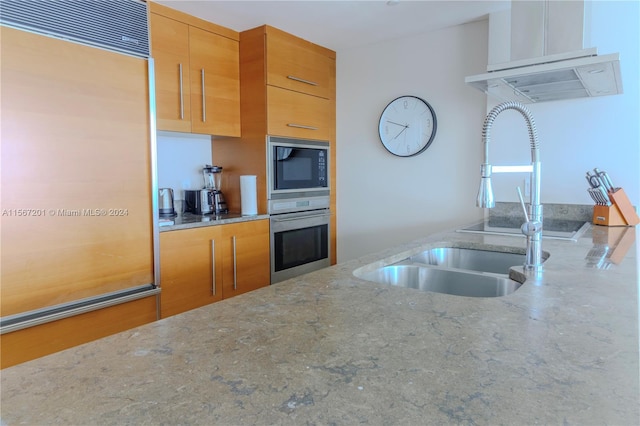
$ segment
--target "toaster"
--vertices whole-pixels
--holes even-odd
[[[212,214],[214,211],[214,190],[210,189],[202,189],[198,190],[185,190],[185,203],[184,210],[187,212],[199,215]]]

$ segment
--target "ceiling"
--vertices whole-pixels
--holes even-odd
[[[176,0],[158,0],[159,3],[237,31],[242,31],[267,24],[336,51],[418,34],[485,18],[489,13],[510,8],[510,0],[449,0],[435,1],[395,0],[396,5],[384,0],[368,1],[359,0],[343,1],[326,0],[322,1],[278,1],[264,0],[260,1]]]

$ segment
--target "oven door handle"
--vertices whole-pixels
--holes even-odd
[[[273,216],[271,216],[271,220],[275,222],[284,222],[295,221],[305,219],[315,218],[326,217],[330,216],[330,213],[323,213],[321,214],[315,214],[285,218],[276,218]]]

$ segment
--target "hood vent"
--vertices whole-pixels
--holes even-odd
[[[0,19],[0,24],[45,35],[56,37],[137,56],[146,57],[150,56],[147,16],[147,6],[144,1],[134,0],[87,1],[67,0],[60,1],[44,0],[2,0]]]
[[[583,49],[585,15],[588,14],[582,2],[533,2],[513,1],[511,12],[511,62],[489,65],[486,73],[465,78],[466,83],[502,101],[517,101],[525,103],[534,103],[558,100],[621,94],[622,86],[619,57],[617,53],[598,56],[596,48]],[[531,10],[532,5],[538,10]]]

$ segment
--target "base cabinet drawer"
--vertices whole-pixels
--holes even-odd
[[[332,122],[331,117],[332,105],[330,100],[267,85],[267,134],[321,140],[330,140],[332,136]]]
[[[161,318],[174,315],[269,285],[270,281],[269,234],[269,220],[261,220],[165,232],[160,233]]]

